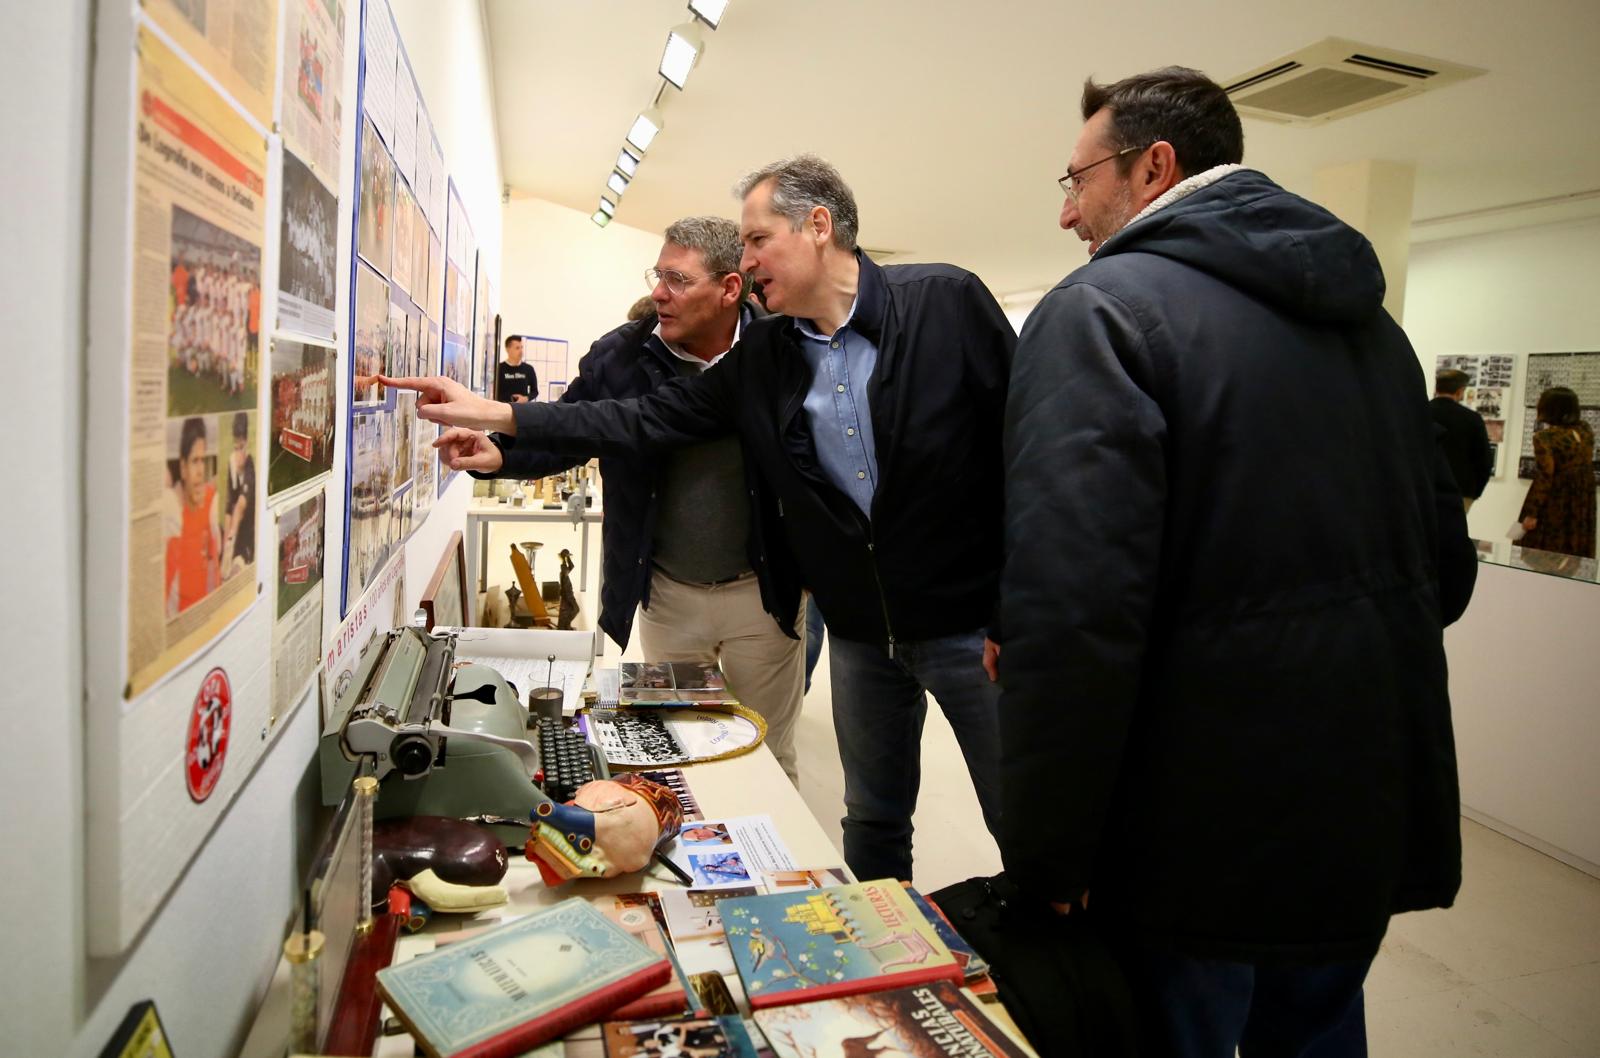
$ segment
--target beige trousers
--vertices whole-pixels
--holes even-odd
[[[745,706],[762,715],[768,727],[766,743],[792,782],[797,782],[795,728],[803,701],[805,640],[788,638],[762,606],[758,581],[753,573],[724,584],[704,586],[679,582],[656,570],[652,576],[649,607],[639,611],[638,627],[645,661],[700,661],[719,662],[731,692]],[[805,611],[803,602],[794,628],[798,634],[804,629]]]

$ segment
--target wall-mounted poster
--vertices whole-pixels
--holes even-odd
[[[277,0],[143,0],[144,10],[154,23],[161,27],[264,127],[272,124],[271,99],[277,68]]]
[[[323,584],[326,495],[320,488],[300,503],[286,507],[276,519],[277,569],[272,651],[272,721],[282,720],[302,698],[320,660],[323,618]]]
[[[334,338],[337,256],[335,241],[338,211],[337,197],[287,148],[282,153],[282,210],[280,233],[278,328],[320,339]]]
[[[466,386],[471,386],[471,350],[466,341],[446,332],[443,343],[443,354],[440,373]]]
[[[331,185],[339,179],[343,111],[341,94],[346,10],[345,0],[284,0],[284,49],[280,127],[285,147],[305,160],[310,170],[323,182]]]
[[[332,347],[280,338],[272,340],[270,394],[271,405],[267,493],[271,497],[331,471],[333,458],[335,352]]]
[[[409,296],[415,296],[412,274],[414,256],[415,223],[418,215],[415,206],[415,199],[403,180],[396,180],[393,207],[393,225],[394,241],[391,278],[393,286]]]
[[[369,0],[363,5],[365,14],[363,35],[364,71],[362,94],[362,108],[386,143],[392,143],[398,54],[401,46],[398,33],[387,0]]]
[[[360,198],[358,224],[358,254],[386,278],[391,275],[394,235],[393,231],[394,167],[389,155],[371,122],[365,120],[362,125],[361,152]]]
[[[376,410],[353,415],[350,441],[351,479],[348,520],[346,600],[357,599],[388,557],[392,461],[382,449],[385,412]]]
[[[125,697],[135,697],[203,647],[249,607],[257,594],[254,552],[256,480],[251,446],[257,434],[266,144],[251,125],[151,32],[141,28],[134,184],[134,286],[128,398],[127,602],[129,611]]]
[[[376,379],[385,369],[388,357],[388,326],[389,292],[387,283],[372,269],[358,264],[356,282],[354,356],[352,367],[352,403],[357,406],[380,403],[384,400],[384,387]]]

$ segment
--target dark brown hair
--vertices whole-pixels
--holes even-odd
[[[1100,86],[1091,79],[1085,81],[1081,103],[1082,117],[1086,121],[1103,109],[1110,109],[1112,145],[1115,149],[1142,148],[1163,140],[1173,145],[1178,165],[1186,177],[1220,165],[1241,163],[1243,156],[1243,135],[1241,121],[1223,88],[1198,71],[1172,65]],[[1119,170],[1125,173],[1132,164],[1132,156],[1118,159]]]
[[[1581,423],[1579,398],[1574,390],[1563,386],[1547,388],[1541,395],[1536,406],[1536,416],[1539,421],[1551,426],[1572,426]]]
[[[1463,371],[1456,369],[1444,369],[1437,372],[1435,392],[1439,394],[1453,395],[1462,391],[1467,385],[1470,377]]]

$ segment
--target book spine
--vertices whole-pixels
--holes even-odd
[[[755,996],[746,995],[753,1009],[797,1004],[870,992],[878,992],[943,980],[960,987],[964,981],[961,969],[955,962],[895,973],[841,981]]]
[[[618,1006],[667,982],[671,975],[671,963],[663,959],[651,966],[596,990],[560,1009],[530,1020],[463,1050],[451,1053],[451,1058],[512,1058],[576,1028],[604,1019]]]

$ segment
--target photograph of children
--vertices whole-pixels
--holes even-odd
[[[726,824],[721,822],[709,823],[698,822],[693,824],[682,826],[677,839],[686,845],[697,846],[732,845],[733,841]]]
[[[243,409],[255,407],[261,302],[259,247],[174,205],[171,214],[171,250],[169,303],[167,415],[173,417]]]
[[[165,613],[169,620],[203,600],[220,586],[223,548],[216,483],[220,449],[216,418],[192,416],[167,421],[167,455],[171,502],[165,516]]]
[[[688,856],[691,872],[698,886],[721,886],[753,881],[751,875],[738,851],[724,852],[691,852]]]
[[[280,305],[279,326],[319,335],[332,333],[336,291],[336,260],[335,237],[338,206],[336,197],[313,174],[309,168],[288,150],[283,150],[283,194],[279,288],[284,297]]]
[[[363,266],[357,268],[355,350],[352,368],[352,402],[357,405],[380,403],[384,400],[384,387],[376,380],[387,364],[389,295],[388,284],[373,270]]]
[[[360,161],[361,167],[358,231],[358,252],[384,276],[391,274],[394,236],[393,210],[395,173],[393,163],[370,119],[363,118]]]
[[[347,600],[354,600],[365,587],[387,554],[387,520],[390,504],[390,495],[385,464],[381,458],[381,412],[355,415],[352,420],[351,447],[352,470],[347,555]]]
[[[289,507],[278,517],[278,574],[276,618],[280,619],[323,578],[325,496],[320,490],[296,506]]]
[[[440,367],[440,373],[464,385],[470,385],[470,369],[471,349],[467,343],[447,333],[443,342],[443,358]]]
[[[256,524],[256,499],[258,484],[254,454],[255,449],[254,414],[241,411],[219,417],[221,422],[228,425],[227,466],[225,505],[222,516],[223,535],[222,572],[223,580],[240,573],[255,562]]]
[[[404,179],[397,178],[394,185],[395,189],[393,207],[394,232],[391,279],[395,287],[409,295],[414,291],[412,271],[413,259],[414,225],[416,217],[415,200]]]
[[[606,1058],[753,1058],[755,1051],[737,1018],[697,1017],[667,1018],[659,1021],[605,1022],[603,1034]]]
[[[332,470],[334,418],[333,384],[335,352],[331,347],[279,338],[271,341],[270,422],[268,490],[269,497]]]

